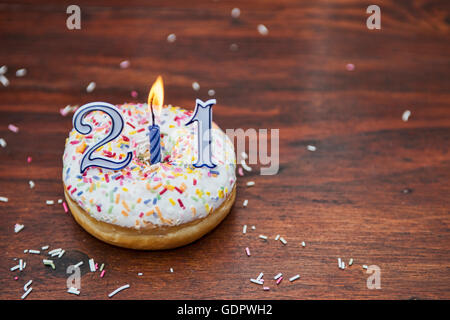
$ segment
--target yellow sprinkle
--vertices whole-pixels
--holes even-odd
[[[174,200],[171,198],[169,198],[169,201],[173,204],[171,205],[175,205],[176,204]]]
[[[206,211],[209,212],[209,206],[206,202],[205,207]]]
[[[87,146],[85,142],[83,140],[83,143],[76,148],[76,152],[78,153],[82,153],[80,154],[84,153],[85,150]]]
[[[224,196],[223,191],[221,190],[219,190],[218,194],[219,198],[223,198]]]
[[[126,192],[128,192],[128,189],[124,187],[121,189]]]
[[[174,186],[170,185],[166,185],[165,188],[167,188],[169,190],[173,191],[174,190]]]

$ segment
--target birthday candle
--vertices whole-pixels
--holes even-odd
[[[150,145],[150,163],[155,164],[161,162],[161,153],[160,132],[160,128],[155,122],[155,118],[153,108],[154,104],[161,108],[163,104],[164,91],[163,88],[163,82],[161,76],[158,76],[149,93],[148,100],[148,104],[151,111],[152,121],[152,125],[148,126],[149,131]]]

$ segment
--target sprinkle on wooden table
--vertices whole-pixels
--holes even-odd
[[[20,268],[20,265],[16,265],[16,266],[10,268],[10,271],[14,271]]]
[[[29,280],[24,286],[23,288],[25,292],[28,291],[29,288],[28,287],[32,284],[33,280]]]
[[[35,186],[35,185],[34,181],[30,180],[29,183],[30,190],[31,188],[32,190]]]
[[[294,276],[288,279],[290,280],[288,281],[292,282],[300,278],[300,275],[298,274]]]
[[[94,259],[92,258],[90,259],[89,260],[89,264],[90,270],[91,272],[95,272],[96,271],[95,266]]]
[[[54,201],[52,200],[46,200],[46,204],[49,205],[54,205]]]
[[[143,274],[144,273],[141,272],[137,273],[138,276],[142,276]]]
[[[251,229],[254,230],[257,228],[253,225],[252,227],[251,225]]]
[[[368,269],[368,266],[366,265],[361,266],[365,269]]]
[[[277,285],[279,285],[283,279],[283,276],[281,276],[281,278],[280,276],[276,282]]]
[[[286,245],[287,243],[287,241],[282,237],[280,237],[280,241],[284,244],[282,245]]]
[[[0,146],[4,148],[8,145],[7,144],[6,141],[2,138],[0,138]]]
[[[22,224],[18,224],[16,223],[14,228],[14,232],[17,233],[21,231],[22,229],[23,231],[24,225]]]
[[[351,63],[347,63],[349,64],[346,64],[346,70],[349,71],[353,71],[355,69],[355,65]]]
[[[45,259],[43,259],[43,264],[47,266],[51,266],[53,270],[54,268],[55,270],[55,266],[53,260]]]
[[[74,295],[79,295],[80,293],[80,292],[77,288],[73,287],[70,287],[67,291],[67,293],[76,294]]]
[[[47,246],[43,246],[42,245],[41,250],[47,250],[49,247],[49,245],[45,245]]]
[[[267,35],[269,31],[265,25],[261,24],[260,23],[257,27],[258,32],[262,35],[265,36]]]
[[[173,273],[174,272],[173,268],[170,268],[170,272]]]
[[[247,207],[248,203],[248,199],[245,199],[243,203],[243,207]]]
[[[172,33],[173,34],[169,34],[167,37],[167,41],[170,43],[172,43],[176,41],[176,35]]]
[[[130,66],[130,62],[129,60],[125,60],[121,62],[120,63],[119,65],[121,69],[125,69],[129,67]]]
[[[121,291],[129,288],[130,286],[131,285],[127,284],[123,286],[118,288],[109,294],[108,297],[110,298],[117,294],[117,293]]]
[[[270,287],[268,287],[264,286],[263,289],[265,291],[269,291],[270,289]]]
[[[6,87],[9,86],[9,82],[10,83],[8,78],[6,76],[2,75],[0,75],[0,83],[2,83],[2,85]]]
[[[265,240],[269,239],[268,238],[267,236],[263,235],[259,235],[259,238]]]
[[[313,152],[317,150],[317,148],[316,147],[312,145],[308,145],[307,148],[307,150]]]
[[[2,75],[6,73],[8,69],[9,68],[5,65],[4,65],[0,67],[0,75]]]
[[[18,77],[22,77],[26,75],[27,74],[27,70],[24,68],[20,68],[22,69],[18,69],[15,74],[17,78]]]
[[[30,287],[21,297],[21,299],[25,299],[30,293],[32,291],[32,287]]]
[[[341,258],[338,258],[338,267],[341,268],[341,264],[342,262]]]
[[[276,234],[275,241],[278,241],[280,237],[279,233],[277,236]]]
[[[231,14],[232,18],[236,19],[239,18],[241,12],[239,8],[234,8],[231,10]]]
[[[263,285],[263,282],[255,279],[250,279],[251,282],[259,285]]]
[[[19,128],[16,126],[12,124],[9,124],[8,127],[9,130],[15,133],[19,132]]]
[[[215,94],[215,90],[214,89],[210,89],[209,91],[208,89],[208,95],[210,96],[214,96]]]
[[[86,92],[90,93],[93,92],[96,87],[96,83],[94,82],[90,82],[86,88]]]
[[[341,263],[342,268],[340,269],[344,270],[345,268],[345,263],[343,260]]]
[[[19,262],[19,271],[23,271],[23,265],[24,267],[23,263],[23,259],[20,259]]]
[[[106,264],[102,263],[100,267],[99,271],[103,271],[104,265]]]
[[[104,274],[105,274],[106,270],[102,270],[104,271],[101,271],[100,276],[100,278],[103,278]]]
[[[247,256],[251,257],[249,256],[251,256],[250,251],[248,247],[245,248],[245,249]]]
[[[63,202],[62,205],[65,212],[66,213],[68,213],[69,210],[68,209],[66,202]]]
[[[282,273],[278,273],[278,274],[274,276],[274,280],[278,280],[282,275]]]
[[[66,250],[62,250],[58,255],[58,258],[60,258],[64,255],[65,251]]]
[[[241,165],[243,169],[249,172],[253,171],[251,170],[253,169],[246,164],[244,159],[241,160]]]
[[[240,176],[244,176],[243,170],[242,167],[238,167],[238,172]]]
[[[8,202],[8,198],[6,197],[0,196],[0,202]]]
[[[234,52],[238,50],[239,48],[239,47],[236,43],[232,43],[229,48],[231,50],[229,51],[234,51]]]
[[[265,273],[261,272],[256,279],[256,280],[261,281],[261,280],[264,275],[264,274]]]
[[[200,86],[198,82],[193,82],[192,84],[192,88],[196,91],[198,91],[200,88]]]
[[[62,204],[63,200],[62,199],[58,199],[57,203],[58,201],[58,204]]]
[[[348,265],[351,266],[352,265],[354,260],[353,259],[352,257],[349,261]]]
[[[306,245],[305,241],[302,241],[301,245],[303,246],[301,247],[305,247]]]
[[[31,163],[32,162],[32,158],[33,157],[29,156],[27,158],[27,163]]]
[[[33,254],[40,254],[40,251],[38,250],[34,250],[30,249],[29,251],[28,249],[28,253]]]
[[[245,225],[244,224],[242,233],[245,234],[246,234],[247,230],[247,225]]]
[[[81,264],[82,266],[84,262],[82,261],[81,261],[73,266],[75,267],[73,268],[77,268],[81,266]]]
[[[402,119],[405,123],[406,122],[408,121],[411,114],[411,111],[410,110],[406,110],[402,115]]]
[[[249,187],[256,185],[255,184],[255,182],[254,181],[250,181],[245,184]]]

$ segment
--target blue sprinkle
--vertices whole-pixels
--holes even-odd
[[[98,180],[99,180],[101,179],[97,176],[93,176],[93,179]]]
[[[83,194],[83,191],[81,191],[77,193],[77,196],[81,196],[79,195]]]
[[[68,175],[70,171],[71,168],[69,167],[66,172],[66,175]]]
[[[218,171],[210,170],[210,173],[218,175],[220,174]]]
[[[81,180],[82,178],[82,176],[80,175],[78,175],[75,177]]]
[[[113,190],[113,192],[116,192],[118,189],[118,187],[115,187]]]
[[[149,202],[153,200],[150,199],[148,199],[143,202],[145,203],[143,204],[148,205]]]
[[[154,198],[153,203],[154,206],[156,204],[158,199],[156,198]]]

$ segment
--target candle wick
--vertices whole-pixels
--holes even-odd
[[[154,127],[155,123],[155,120],[153,108],[153,99],[154,99],[152,96],[150,103],[152,118],[152,124]]]

